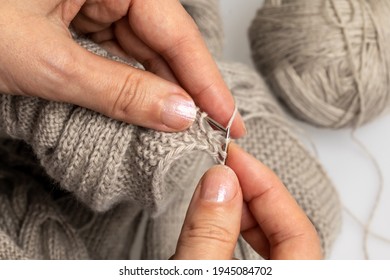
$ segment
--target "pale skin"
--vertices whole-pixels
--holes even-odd
[[[172,132],[186,129],[193,123],[196,105],[221,124],[227,124],[234,109],[234,101],[194,22],[177,0],[3,0],[0,8],[0,93],[38,97],[49,100],[75,104],[101,113],[124,122],[158,130]],[[274,174],[268,169],[236,146],[231,145],[227,165],[231,167],[215,167],[205,174],[192,199],[175,254],[175,259],[230,259],[238,236],[240,232],[258,253],[266,258],[285,259],[299,259],[322,258],[319,241],[314,228],[308,219]],[[109,51],[123,58],[134,58],[142,63],[147,71],[139,70],[121,63],[108,60],[88,52],[72,40],[69,30],[70,25],[80,34],[87,35]],[[233,137],[242,137],[246,131],[241,116],[237,114],[231,130]],[[226,186],[226,196],[221,195],[218,202],[204,198],[201,194],[205,192],[211,195],[221,184]]]
[[[66,102],[89,108],[121,121],[163,131],[177,131],[187,129],[195,118],[195,104],[223,125],[227,123],[234,108],[234,101],[194,22],[177,0],[3,0],[0,6],[0,75],[0,93],[35,96],[50,100]],[[107,60],[90,53],[75,43],[72,39],[68,28],[71,24],[79,33],[86,34],[112,52],[123,57],[133,57],[143,63],[148,71],[138,70],[120,63]],[[239,116],[233,124],[233,136],[240,137],[246,133],[243,120]]]
[[[238,145],[231,143],[228,152],[227,166],[217,166],[210,169],[201,179],[196,189],[188,209],[173,259],[234,259],[234,249],[240,234],[260,256],[266,259],[280,260],[285,259],[322,259],[322,253],[319,238],[313,225],[276,175],[271,170],[241,149]]]

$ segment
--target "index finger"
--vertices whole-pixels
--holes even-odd
[[[216,64],[207,48],[195,23],[182,6],[179,1],[175,0],[155,1],[157,0],[133,0],[130,5],[129,12],[129,22],[133,30],[148,46],[161,55],[167,62],[172,69],[181,86],[189,93],[199,107],[219,123],[226,125],[231,117],[235,107],[234,100],[219,71]],[[241,117],[238,115],[232,125],[232,137],[242,137],[245,133],[245,127]]]
[[[256,159],[238,147],[239,146],[231,142],[228,152],[227,165],[231,167],[235,172],[239,180],[245,202],[246,202],[253,217],[258,224],[251,226],[258,231],[250,231],[250,227],[244,230],[251,236],[242,235],[249,243],[253,240],[260,240],[263,233],[268,240],[270,247],[270,259],[313,259],[322,258],[321,249],[318,236],[314,227],[303,211],[276,175],[276,174]],[[249,244],[253,247],[259,247],[255,244]],[[259,235],[257,239],[254,235]],[[261,230],[256,226],[260,226]]]

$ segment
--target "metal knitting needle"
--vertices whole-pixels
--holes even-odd
[[[227,154],[228,146],[230,139],[230,126],[229,126],[226,128],[216,121],[208,116],[207,117],[207,121],[213,126],[219,130],[225,133],[225,137],[223,146],[222,146],[225,155],[222,160],[223,165],[227,164],[226,163]]]
[[[226,128],[216,121],[208,116],[207,115],[207,120],[209,123],[211,125],[223,132],[225,133],[225,139],[224,143],[222,147],[224,151],[224,154],[222,162],[224,166],[226,163],[228,146],[230,141],[230,130],[233,122],[238,111],[238,109],[236,105],[235,107],[233,113],[228,123]]]
[[[216,121],[210,117],[208,115],[207,117],[207,121],[212,125],[222,131],[226,134],[228,129],[224,127]]]

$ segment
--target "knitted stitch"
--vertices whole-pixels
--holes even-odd
[[[269,91],[264,81],[254,71],[243,65],[236,63],[219,63],[220,69],[237,102],[239,110],[246,122],[248,133],[246,137],[237,141],[238,144],[268,166],[277,174],[308,216],[318,231],[324,253],[328,254],[339,229],[340,223],[340,203],[336,192],[326,173],[316,159],[306,149],[294,133],[294,126],[288,122],[280,108]],[[188,204],[197,181],[183,181],[188,189],[170,205],[165,213],[149,221],[145,242],[144,258],[151,259],[167,258],[174,250]],[[240,240],[236,252],[236,256],[245,259],[259,258],[248,246],[245,241]],[[206,166],[210,166],[210,160],[200,155],[200,160],[204,160]],[[175,238],[169,237],[174,234]]]
[[[4,155],[0,159],[0,208],[0,258],[65,259],[91,258],[96,259],[111,259],[128,258],[137,232],[142,211],[151,214],[145,236],[144,258],[168,258],[173,252],[187,206],[197,179],[212,162],[205,152],[215,160],[221,152],[222,133],[211,129],[206,122],[204,113],[199,112],[193,125],[187,131],[176,133],[158,132],[119,122],[89,110],[68,104],[51,102],[31,97],[0,95],[0,128],[13,138],[21,139],[30,145],[26,148],[21,141],[2,141],[0,145]],[[339,226],[340,209],[337,195],[330,181],[314,157],[310,155],[296,137],[264,83],[257,74],[241,65],[220,62],[219,67],[237,102],[239,110],[246,120],[249,135],[238,143],[274,170],[279,176],[306,212],[318,230],[324,250],[328,252]],[[199,26],[210,49],[216,57],[220,54],[222,45],[221,28],[217,1],[187,0],[183,3]],[[123,62],[86,38],[76,37],[78,43],[98,55]],[[237,253],[240,258],[252,258],[256,256],[241,239]],[[30,160],[22,161],[20,154],[24,155]],[[140,65],[124,62],[136,67]]]
[[[0,144],[0,259],[84,259],[88,258],[97,259],[127,259],[134,239],[141,215],[141,209],[133,204],[122,204],[102,214],[95,213],[76,200],[70,193],[62,190],[44,173],[31,152],[31,148],[21,141],[1,139]]]

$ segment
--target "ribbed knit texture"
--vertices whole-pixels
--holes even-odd
[[[0,144],[2,155],[0,161],[0,258],[7,259],[29,258],[34,259],[120,259],[129,257],[142,213],[150,214],[145,234],[142,256],[149,259],[167,258],[173,253],[188,203],[198,179],[207,167],[214,163],[221,151],[222,133],[211,129],[206,122],[204,113],[199,112],[196,120],[192,127],[181,133],[166,133],[154,131],[116,121],[89,110],[72,105],[45,101],[37,98],[0,95],[0,128],[10,136],[24,141],[2,140]],[[285,120],[281,111],[261,78],[253,71],[241,65],[219,62],[220,69],[237,102],[240,111],[246,120],[249,136],[238,141],[241,146],[273,169],[306,212],[318,230],[324,250],[328,252],[337,233],[340,220],[340,207],[337,195],[330,181],[318,162],[304,147],[293,133],[294,127]],[[182,1],[199,26],[208,46],[215,57],[219,57],[222,49],[222,31],[218,8],[218,1]],[[80,45],[99,55],[120,61],[86,38],[76,38]],[[257,257],[241,239],[236,253],[239,258],[253,258]]]
[[[328,254],[332,244],[338,232],[340,224],[340,203],[336,192],[331,182],[319,163],[306,149],[294,133],[294,126],[289,123],[269,91],[264,81],[252,70],[241,64],[220,64],[220,68],[229,87],[234,95],[241,113],[245,120],[248,131],[248,135],[244,138],[237,141],[238,144],[272,169],[281,179],[290,192],[304,210],[315,226],[319,234],[325,254]],[[182,184],[189,188],[176,203],[172,203],[165,214],[150,220],[148,233],[145,242],[147,258],[167,258],[174,248],[183,219],[196,182],[189,184]],[[248,248],[244,241],[240,240],[236,256],[246,259],[259,257]],[[176,238],[166,239],[174,233]],[[167,241],[171,239],[172,245]],[[162,244],[163,248],[157,244]]]

